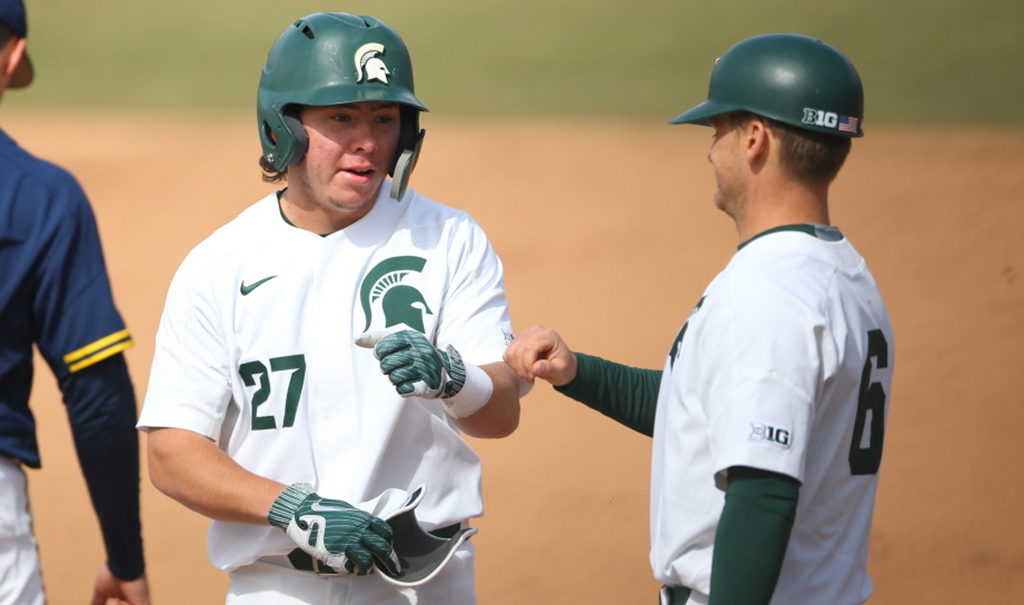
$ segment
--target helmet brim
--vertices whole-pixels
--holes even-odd
[[[408,106],[423,112],[429,111],[414,95],[407,91],[400,89],[367,88],[347,83],[343,83],[338,85],[326,86],[309,94],[302,101],[293,101],[287,104],[318,106],[325,106],[364,102],[392,102]]]
[[[715,117],[742,110],[733,106],[720,103],[710,100],[705,101],[669,120],[669,124],[696,124],[706,126],[710,126],[709,119]]]

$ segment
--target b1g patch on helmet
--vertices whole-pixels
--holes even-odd
[[[841,115],[837,113],[810,108],[804,108],[803,113],[802,123],[825,128],[834,129],[840,132],[851,133],[858,133],[859,118],[852,116]]]
[[[784,449],[789,449],[792,439],[792,433],[789,429],[758,422],[751,422],[751,432],[749,437],[751,441],[760,441],[770,443]]]
[[[381,57],[385,51],[385,45],[378,43],[372,42],[363,45],[357,49],[354,58],[356,68],[358,76],[357,81],[358,83],[376,80],[386,85],[388,84],[388,77],[391,73]]]
[[[427,260],[416,256],[397,256],[385,259],[376,264],[364,277],[360,289],[360,300],[366,319],[364,331],[369,331],[374,323],[379,327],[380,322],[375,320],[375,310],[379,310],[378,316],[383,315],[383,329],[403,324],[412,329],[425,333],[424,316],[433,314],[420,290],[406,282],[413,275],[421,275]]]

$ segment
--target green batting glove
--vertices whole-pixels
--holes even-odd
[[[466,368],[458,351],[452,346],[448,346],[446,351],[438,350],[422,333],[412,330],[406,330],[382,337],[373,346],[374,355],[380,362],[381,371],[386,374],[398,393],[404,397],[419,397],[431,399],[454,397],[463,387],[466,380]]]
[[[373,349],[374,356],[380,361],[380,367],[402,397],[417,397],[440,400],[446,413],[453,418],[464,418],[475,413],[488,403],[493,393],[494,385],[486,371],[477,366],[465,363],[457,350],[451,344],[443,351],[435,347],[422,333],[410,330],[390,334],[383,332],[368,332],[361,335],[355,341],[357,345]]]
[[[393,574],[398,573],[398,562],[392,544],[392,530],[386,522],[341,500],[321,498],[308,483],[297,483],[288,487],[274,502],[268,515],[270,524],[285,531],[302,550],[339,572],[356,572],[358,576],[367,574],[375,563]]]

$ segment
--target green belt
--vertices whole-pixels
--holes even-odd
[[[660,605],[685,605],[689,598],[691,593],[690,589],[686,587],[680,587],[662,586],[660,594]]]
[[[296,548],[287,555],[290,562],[296,570],[315,572],[319,576],[337,576],[341,574],[299,548]],[[461,528],[461,524],[458,523],[434,530],[429,533],[440,538],[448,539],[455,535]]]

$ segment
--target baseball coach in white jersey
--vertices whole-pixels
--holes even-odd
[[[863,93],[859,75],[846,57],[825,42],[795,34],[768,34],[747,39],[730,48],[713,68],[707,100],[670,121],[711,126],[715,133],[708,157],[718,182],[714,203],[735,222],[740,244],[730,263],[708,287],[671,344],[663,371],[629,367],[572,351],[554,330],[538,325],[518,336],[504,357],[527,382],[540,376],[565,394],[653,438],[651,490],[650,561],[665,605],[861,604],[874,592],[867,570],[868,545],[892,381],[895,339],[888,313],[867,263],[829,218],[828,191],[851,149],[851,138],[862,135]]]
[[[149,384],[138,426],[147,433],[151,481],[166,494],[212,520],[207,545],[212,564],[230,574],[228,604],[471,604],[476,602],[470,519],[483,514],[480,460],[461,434],[497,438],[512,434],[519,422],[519,378],[501,359],[512,336],[502,265],[483,231],[467,213],[438,204],[406,187],[423,138],[410,58],[404,42],[390,27],[373,17],[317,12],[291,23],[271,46],[259,85],[257,103],[264,180],[286,185],[254,204],[191,251],[172,280],[159,328]]]

